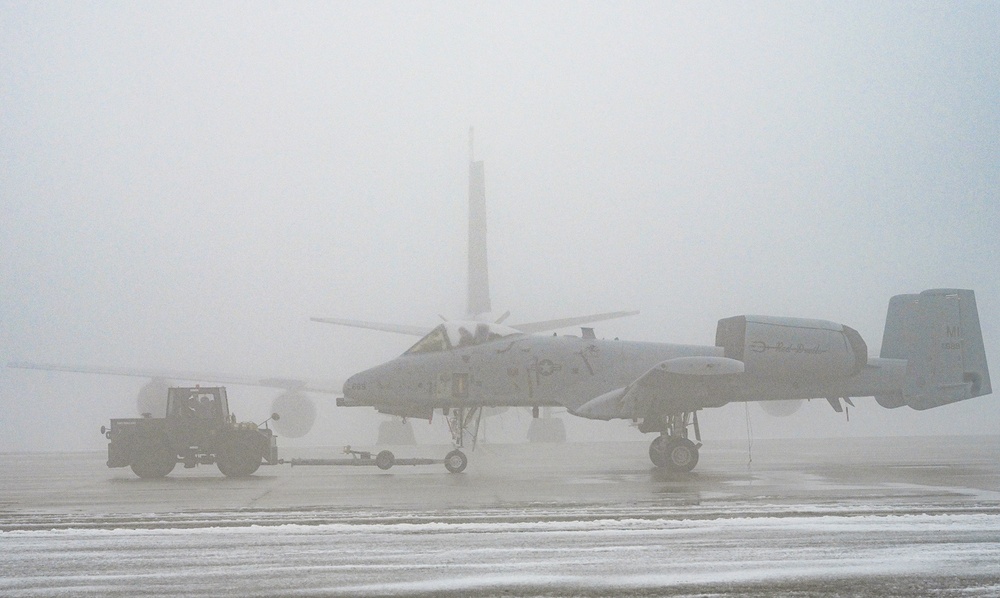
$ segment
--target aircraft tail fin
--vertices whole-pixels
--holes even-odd
[[[488,270],[485,175],[484,162],[473,160],[472,138],[473,132],[470,127],[469,201],[468,277],[468,292],[467,317],[473,317],[489,313],[492,309],[490,295]]]
[[[991,393],[991,385],[974,292],[970,290],[950,289],[932,289],[921,293],[894,296],[889,304],[880,357],[907,360],[906,377],[900,395],[875,397],[884,407],[898,407],[905,404],[920,411]]]

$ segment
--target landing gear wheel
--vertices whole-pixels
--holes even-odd
[[[221,473],[228,477],[243,477],[251,475],[260,467],[262,458],[260,447],[258,442],[250,438],[244,437],[235,439],[223,447],[217,457],[217,465]]]
[[[699,460],[698,448],[693,442],[684,438],[673,438],[666,436],[659,436],[651,443],[649,451],[650,459],[657,467],[661,467],[673,472],[689,472],[693,470]]]
[[[134,461],[130,466],[133,472],[138,476],[145,479],[162,478],[169,474],[174,468],[178,458],[165,447],[161,445],[151,445],[142,448]]]
[[[649,456],[651,460],[656,467],[666,467],[668,464],[667,445],[670,437],[662,436],[657,436],[652,442],[649,448]]]
[[[376,466],[380,469],[385,470],[389,470],[394,464],[394,455],[391,451],[383,450],[377,454],[375,461]]]
[[[457,449],[448,453],[445,458],[445,468],[451,473],[461,473],[466,469],[468,461],[464,453]]]

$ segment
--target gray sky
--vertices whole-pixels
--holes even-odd
[[[842,322],[859,330],[877,355],[889,296],[943,286],[976,289],[988,356],[1000,378],[1000,290],[996,268],[1000,253],[1000,6],[996,3],[480,3],[163,3],[3,2],[0,16],[0,359],[337,378],[396,356],[413,340],[310,323],[310,315],[428,324],[464,312],[468,126],[476,126],[476,155],[486,163],[493,307],[523,321],[626,308],[641,309],[639,317],[597,325],[598,336],[712,345],[717,319],[744,313],[813,317]],[[3,369],[0,375],[1,450],[100,449],[105,441],[96,430],[112,416],[130,416],[141,380]],[[995,433],[1000,407],[992,396],[929,412],[887,411],[864,399],[848,423],[817,401],[790,418],[773,421],[751,406],[754,433],[769,435]],[[379,418],[372,410],[338,410],[322,403],[318,428],[302,442],[370,444]],[[742,405],[702,414],[705,436],[746,435]],[[642,436],[622,423],[573,422],[569,435],[637,439]],[[230,388],[240,414],[265,415],[272,391]],[[447,441],[437,423],[417,425],[422,441]],[[513,416],[498,424],[515,437],[528,419]]]

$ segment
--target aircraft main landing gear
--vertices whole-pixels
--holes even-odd
[[[700,443],[696,444],[687,438],[687,425],[693,425],[696,439],[700,441],[700,431],[698,427],[696,414],[692,412],[686,412],[667,416],[665,430],[656,438],[652,442],[649,449],[649,456],[654,465],[672,472],[686,473],[692,471],[698,462]]]
[[[673,438],[666,435],[662,435],[653,440],[650,446],[649,453],[651,461],[658,467],[665,468],[671,471],[682,472],[690,472],[696,466],[699,457],[698,446],[686,438]]]

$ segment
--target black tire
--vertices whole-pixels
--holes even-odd
[[[260,467],[262,460],[261,444],[257,438],[246,436],[239,436],[223,446],[216,458],[218,469],[227,477],[243,477],[251,475]]]
[[[662,435],[655,438],[650,445],[649,450],[649,455],[650,459],[656,467],[668,467],[669,459],[667,452],[667,445],[670,438]]]
[[[383,450],[377,454],[375,461],[376,466],[380,469],[385,470],[389,470],[394,464],[394,456],[392,452],[387,450]]]
[[[139,446],[136,455],[130,466],[133,472],[141,478],[148,479],[162,478],[169,474],[174,468],[177,462],[177,456],[170,451],[166,446],[159,444]]]
[[[467,468],[468,460],[464,453],[457,449],[448,453],[445,458],[445,468],[451,473],[461,473]]]
[[[658,467],[664,468],[672,472],[680,472],[684,473],[692,471],[697,464],[699,458],[698,447],[688,439],[680,438],[672,438],[665,436],[658,436],[650,445],[649,453],[651,461]]]

